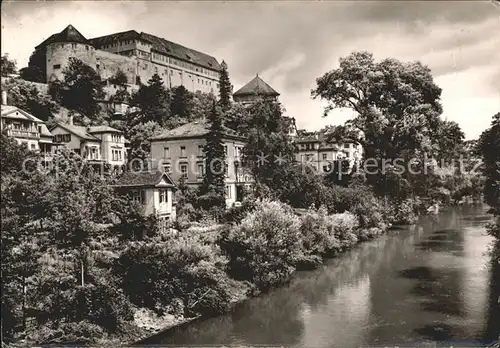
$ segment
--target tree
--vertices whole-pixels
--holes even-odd
[[[51,89],[52,97],[57,100],[65,107],[71,110],[87,117],[94,120],[98,115],[100,108],[98,102],[104,98],[104,93],[101,79],[98,73],[91,67],[87,65],[80,60],[70,56],[68,65],[63,71],[64,81],[54,81]]]
[[[129,161],[136,159],[138,159],[144,162],[149,158],[151,141],[150,143],[151,138],[161,132],[162,128],[157,122],[151,121],[147,121],[149,122],[133,124],[131,121],[126,123],[131,125],[125,128],[125,137],[130,140],[130,144],[131,152],[130,156]],[[132,120],[132,115],[128,118]]]
[[[38,89],[34,85],[22,80],[16,80],[6,85],[9,91],[9,104],[17,107],[44,121],[47,121],[53,118],[54,114],[59,111],[59,105],[57,104],[47,95],[40,93]]]
[[[118,87],[117,91],[114,95],[110,97],[110,101],[117,103],[122,103],[130,101],[130,94],[127,89],[127,85],[128,79],[125,73],[119,68],[117,71],[108,81]]]
[[[154,74],[149,81],[147,85],[141,85],[140,89],[131,98],[131,105],[139,108],[140,109],[139,113],[135,114],[132,120],[129,120],[129,123],[135,125],[139,123],[155,122],[162,126],[165,124],[170,117],[170,94],[165,88],[162,80],[158,74]]]
[[[20,69],[20,77],[27,81],[31,81],[36,82],[45,83],[47,78],[46,75],[46,48],[45,48],[34,51],[31,55],[29,61],[28,66]]]
[[[289,170],[289,167],[295,165],[295,148],[289,135],[290,128],[292,123],[290,118],[283,116],[283,108],[278,102],[262,100],[249,106],[245,115],[245,119],[240,119],[241,125],[239,129],[242,133],[247,135],[247,143],[244,149],[243,160],[250,169],[256,181],[266,185],[273,189],[279,191],[286,180],[286,175]]]
[[[464,154],[465,149],[464,138],[465,140],[465,135],[460,127],[457,122],[451,121],[441,121],[438,128],[436,142],[437,140],[437,145],[436,158],[441,161],[448,163],[454,160],[458,160],[460,156]]]
[[[223,128],[221,114],[214,102],[213,107],[208,119],[210,126],[209,132],[206,139],[206,143],[204,147],[205,161],[205,174],[203,184],[199,192],[206,197],[205,201],[204,208],[215,207],[225,208],[225,168],[226,164],[225,160],[226,156],[223,143]]]
[[[334,108],[349,108],[355,111],[355,117],[336,129],[336,137],[358,141],[364,148],[366,158],[378,160],[379,172],[366,176],[369,182],[376,185],[379,192],[387,192],[384,186],[378,186],[383,180],[382,165],[393,163],[397,159],[401,159],[407,164],[413,159],[421,157],[424,152],[432,153],[435,148],[440,122],[439,116],[442,111],[440,100],[441,90],[434,82],[429,68],[418,62],[405,63],[389,58],[376,63],[372,55],[367,52],[355,52],[340,60],[340,66],[317,79],[317,87],[311,92],[313,97],[325,100],[329,103],[325,110],[325,116]]]
[[[231,85],[227,68],[227,64],[223,61],[221,65],[222,68],[220,72],[219,85],[219,96],[220,94],[219,104],[221,108],[224,113],[228,111],[231,107]]]
[[[173,117],[177,117],[181,119],[186,123],[191,119],[192,112],[192,108],[193,96],[183,85],[176,87],[172,88],[172,100],[170,106],[170,112]]]
[[[1,58],[1,76],[8,76],[9,74],[13,74],[17,73],[16,61],[15,60],[11,60],[10,61],[9,56],[6,52]]]
[[[478,153],[482,156],[484,169],[483,172],[486,177],[484,191],[485,200],[488,205],[492,207],[492,212],[499,217],[500,213],[500,113],[497,113],[494,117],[490,128],[484,131],[479,138],[477,146]]]
[[[109,78],[109,82],[112,84],[119,86],[123,86],[127,84],[128,80],[127,75],[120,69],[118,69],[115,74],[111,77]]]

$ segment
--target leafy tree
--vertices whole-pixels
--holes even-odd
[[[210,114],[212,110],[213,104],[216,100],[214,95],[200,92],[201,91],[196,91],[192,96],[192,104],[191,111],[190,120],[201,120],[206,118]]]
[[[172,116],[177,117],[183,119],[186,124],[188,120],[190,120],[192,112],[192,106],[193,96],[184,86],[180,85],[180,86],[172,88],[172,100],[170,106],[170,111]]]
[[[365,151],[365,158],[377,159],[379,172],[367,176],[368,181],[381,193],[388,193],[383,176],[382,164],[394,164],[395,159],[402,159],[407,165],[410,160],[421,156],[423,152],[433,153],[439,129],[440,121],[439,116],[442,111],[440,100],[441,90],[434,82],[429,68],[418,62],[405,63],[389,58],[376,63],[372,55],[367,52],[355,52],[340,60],[340,67],[329,72],[317,79],[317,87],[312,92],[312,97],[325,100],[329,103],[325,110],[325,115],[334,108],[350,108],[357,114],[343,126],[336,127],[334,135],[339,138],[355,140],[363,146]],[[399,180],[405,180],[402,176]]]
[[[225,207],[225,163],[226,156],[223,143],[223,127],[220,112],[214,102],[213,107],[208,119],[210,126],[209,132],[206,139],[206,143],[204,147],[205,161],[205,174],[203,184],[199,192],[206,197],[204,206],[205,208],[212,207]]]
[[[356,116],[347,122],[342,130],[352,136],[357,134],[357,139],[365,148],[368,158],[394,159],[406,155],[413,155],[416,151],[430,149],[432,138],[439,124],[439,114],[443,111],[440,102],[441,89],[434,83],[430,70],[419,62],[405,63],[389,58],[376,63],[372,54],[365,52],[355,52],[347,57],[340,59],[340,67],[329,72],[317,79],[317,87],[312,92],[312,97],[325,100],[329,103],[325,110],[325,115],[334,108],[351,108],[356,112]]]
[[[161,132],[162,128],[157,122],[151,121],[143,123],[138,123],[134,125],[135,122],[127,122],[127,126],[125,129],[125,137],[130,140],[130,144],[131,152],[129,160],[138,159],[145,161],[149,158],[151,141],[150,143],[151,138]],[[128,119],[132,119],[131,117]]]
[[[279,103],[272,101],[260,101],[249,106],[239,129],[242,133],[247,135],[247,143],[244,149],[243,160],[257,181],[279,191],[281,185],[285,182],[286,174],[289,166],[294,165],[295,159],[295,148],[289,135],[289,131],[292,123],[290,118],[283,116],[283,108]]]
[[[498,216],[500,213],[500,113],[497,113],[494,117],[490,128],[484,131],[478,140],[477,149],[483,160],[484,171],[483,172],[486,178],[485,182],[484,193],[486,203],[492,207],[492,212]]]
[[[6,85],[9,91],[9,104],[28,112],[34,116],[42,120],[47,121],[53,118],[54,114],[59,111],[59,105],[52,100],[50,96],[40,93],[38,89],[34,85],[22,80],[16,80]]]
[[[228,111],[231,107],[231,85],[227,68],[227,64],[223,61],[221,65],[222,68],[220,72],[219,83],[219,104],[221,108],[224,113]]]
[[[101,79],[98,73],[91,67],[87,65],[80,60],[70,56],[68,65],[63,71],[64,81],[54,81],[51,89],[52,97],[57,100],[65,107],[73,111],[92,119],[96,118],[100,110],[98,101],[104,99],[104,93]]]
[[[1,58],[1,76],[8,76],[9,74],[13,74],[17,73],[16,61],[15,60],[11,60],[10,61],[9,56],[6,52]]]
[[[127,84],[128,80],[127,75],[120,69],[118,69],[115,74],[111,77],[109,78],[109,82],[112,84],[119,86],[123,86]]]
[[[155,122],[163,126],[170,117],[170,93],[165,89],[163,81],[158,74],[154,74],[149,81],[147,85],[141,85],[140,89],[131,98],[131,105],[139,108],[140,110],[137,114],[133,114],[133,119],[129,120],[129,124],[135,125],[139,123]]]
[[[450,163],[451,161],[458,160],[465,150],[464,143],[465,135],[460,127],[457,122],[451,121],[442,121],[439,125],[437,133],[437,159],[441,161],[446,163]]]
[[[34,51],[31,55],[29,61],[28,66],[21,69],[20,71],[20,75],[22,79],[35,82],[45,83],[47,78],[46,73],[47,75],[46,60],[46,48],[45,48]]]

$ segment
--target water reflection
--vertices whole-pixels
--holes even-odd
[[[298,273],[288,286],[276,290],[264,296],[252,299],[238,306],[233,312],[226,315],[201,321],[163,333],[147,343],[173,344],[280,345],[303,347],[326,347],[337,346],[348,347],[421,341],[480,340],[499,333],[494,328],[500,318],[493,293],[499,293],[499,268],[497,264],[495,282],[488,263],[489,257],[484,252],[491,240],[484,232],[484,211],[476,208],[443,212],[438,216],[421,218],[418,225],[391,231],[389,235],[361,245],[338,258],[329,261],[318,270]]]

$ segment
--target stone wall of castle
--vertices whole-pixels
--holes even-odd
[[[189,69],[187,64],[175,59],[161,59],[160,55],[150,54],[146,57],[142,58],[134,54],[130,56],[122,55],[94,48],[93,46],[76,43],[54,43],[47,46],[47,82],[63,78],[62,72],[67,65],[70,57],[75,57],[96,70],[103,80],[110,78],[120,69],[125,73],[129,84],[146,84],[153,75],[158,74],[163,80],[166,88],[171,88],[182,85],[188,90],[192,92],[218,93],[218,73],[216,77],[206,69]],[[135,49],[134,53],[139,52]]]
[[[103,80],[110,78],[116,74],[118,70],[122,70],[126,74],[127,78],[127,82],[130,84],[136,84],[137,68],[137,62],[138,60],[134,57],[129,57],[111,53],[101,50],[96,50],[96,70]]]
[[[63,71],[68,64],[70,57],[75,57],[96,70],[96,51],[93,46],[77,43],[54,43],[47,46],[46,60],[47,64],[47,81],[49,82],[56,79],[63,80]]]

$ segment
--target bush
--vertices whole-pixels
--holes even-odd
[[[253,282],[259,290],[265,291],[272,287],[287,281],[294,270],[294,260],[301,254],[300,245],[300,219],[295,215],[290,207],[282,203],[267,200],[257,201],[257,207],[242,220],[240,224],[226,228],[222,233],[218,243],[229,259],[228,268],[229,275],[238,280],[245,280]]]
[[[83,345],[93,344],[105,337],[106,335],[100,326],[86,321],[82,321],[78,322],[72,322],[58,323],[50,322],[43,326],[27,333],[27,337],[28,341],[46,345],[46,344]]]
[[[394,208],[394,212],[393,223],[396,224],[411,224],[415,223],[417,219],[416,212],[418,209],[414,200],[409,198],[400,202],[396,202],[393,204]]]
[[[177,239],[173,238],[167,241],[133,242],[124,251],[117,264],[115,271],[123,276],[123,289],[133,303],[154,310],[161,315],[167,308],[175,306],[175,301],[181,300],[185,309],[185,315],[189,316],[197,314],[208,315],[221,312],[228,306],[230,297],[229,290],[225,285],[228,276],[224,272],[226,260],[215,245],[204,245],[194,238],[188,238]]]

